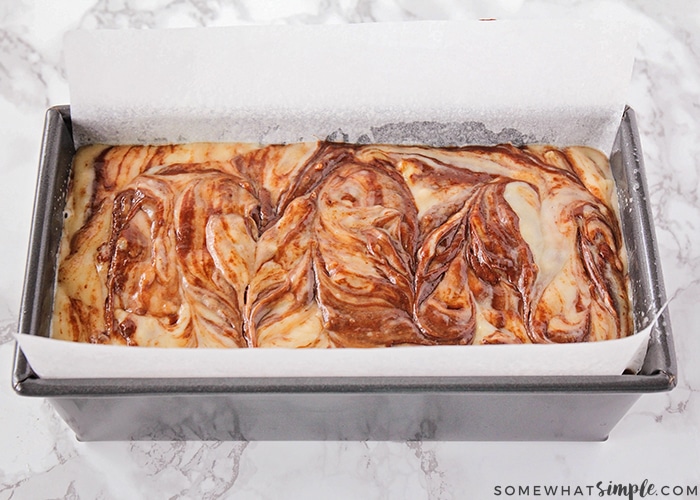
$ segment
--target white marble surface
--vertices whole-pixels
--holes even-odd
[[[292,0],[273,3],[249,0],[81,0],[68,3],[44,0],[0,1],[0,250],[0,499],[73,498],[90,499],[155,498],[493,498],[497,487],[556,484],[584,487],[599,481],[638,484],[645,479],[675,498],[700,498],[691,488],[700,486],[700,337],[700,307],[700,38],[700,4],[693,0],[664,2],[608,0],[566,2],[505,0],[500,2],[445,0]],[[603,443],[335,442],[236,442],[80,443],[45,401],[16,396],[10,385],[12,334],[16,329],[44,110],[51,105],[69,102],[60,45],[64,31],[74,28],[168,27],[265,23],[320,23],[426,19],[469,19],[482,17],[512,18],[575,17],[630,19],[640,24],[641,35],[628,102],[637,111],[659,245],[668,294],[679,293],[670,306],[679,366],[679,383],[674,392],[643,396]],[[683,487],[683,497],[660,487],[665,485]]]

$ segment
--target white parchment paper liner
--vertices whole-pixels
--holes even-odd
[[[35,372],[42,378],[55,378],[242,377],[405,376],[586,375],[619,375],[626,369],[637,372],[643,360],[649,335],[640,334],[618,340],[564,345],[509,345],[404,347],[361,349],[354,348],[332,349],[290,349],[280,348],[236,349],[134,348],[76,343],[18,334],[20,345]]]
[[[92,143],[139,144],[216,141],[279,143],[328,138],[356,142],[421,143],[435,145],[544,142],[559,145],[585,144],[609,152],[622,115],[636,41],[636,30],[618,22],[557,21],[437,22],[318,26],[262,26],[206,29],[119,31],[77,31],[66,36],[66,58],[71,94],[71,112],[76,146]],[[311,350],[269,349],[171,349],[86,345],[18,334],[16,338],[34,370],[43,378],[162,377],[566,375],[615,375],[640,368],[649,338],[647,330],[626,339],[573,345],[454,346]]]

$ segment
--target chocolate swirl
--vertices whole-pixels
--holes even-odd
[[[245,144],[199,144],[156,147],[89,147],[76,155],[60,256],[52,336],[87,342],[194,347],[361,347],[406,345],[577,342],[623,337],[631,332],[626,259],[618,221],[609,167],[603,155],[587,148],[515,147],[509,145],[450,149],[320,143],[262,147]]]

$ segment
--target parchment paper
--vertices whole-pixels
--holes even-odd
[[[361,142],[380,142],[404,134],[395,128],[419,129],[428,123],[481,125],[494,134],[560,145],[585,144],[609,152],[621,117],[632,66],[636,38],[633,29],[618,22],[550,21],[494,21],[490,22],[424,22],[315,26],[254,26],[230,28],[122,31],[75,31],[66,36],[66,60],[71,93],[71,109],[77,146],[92,142],[131,144],[206,141],[292,142],[325,138],[330,134]],[[444,139],[429,129],[419,137],[426,142],[441,143]],[[484,137],[456,137],[454,142],[482,141]],[[412,142],[409,131],[403,142]]]
[[[622,113],[636,45],[636,29],[616,21],[554,21],[434,22],[317,26],[256,26],[229,28],[125,31],[75,31],[65,39],[74,137],[77,146],[91,143],[140,144],[215,141],[278,143],[329,138],[354,142],[447,145],[544,142],[559,145],[588,145],[609,153]],[[625,339],[573,345],[459,346],[313,350],[267,349],[168,349],[86,345],[19,334],[17,339],[34,370],[45,378],[155,377],[546,375],[617,375],[626,369],[637,371],[644,357],[649,331]]]

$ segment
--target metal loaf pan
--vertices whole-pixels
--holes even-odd
[[[73,379],[42,379],[35,374],[21,350],[17,347],[14,360],[13,387],[21,395],[47,398],[81,440],[347,440],[604,440],[641,394],[671,390],[675,384],[676,367],[668,312],[663,313],[653,331],[641,373],[615,376],[517,376],[428,378],[424,377],[287,378]],[[25,281],[19,323],[21,332],[48,337],[53,301],[57,251],[61,235],[62,216],[74,151],[69,106],[58,106],[47,111]],[[629,107],[624,114],[611,156],[620,201],[623,230],[630,258],[636,328],[641,328],[666,300],[655,240],[634,113]]]

